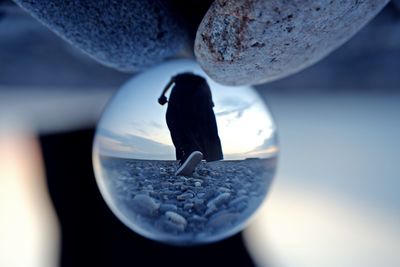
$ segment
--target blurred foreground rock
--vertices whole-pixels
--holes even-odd
[[[218,82],[229,85],[260,84],[282,78],[306,68],[324,57],[348,40],[380,11],[389,1],[383,0],[348,1],[334,0],[320,0],[316,1],[306,0],[286,1],[242,0],[228,1],[219,0],[214,2],[204,18],[198,30],[195,43],[195,54],[201,66],[212,78]]]
[[[130,1],[126,0],[68,1],[56,0],[52,1],[26,0],[14,0],[25,10],[67,41],[76,46],[103,64],[124,71],[135,71],[161,61],[176,54],[184,45],[186,36],[174,14],[167,6],[165,1],[156,0]]]

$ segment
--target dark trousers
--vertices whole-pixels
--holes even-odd
[[[176,156],[177,160],[185,160],[194,151],[199,151],[203,153],[205,160],[210,161],[219,160],[223,158],[221,144],[218,134],[218,130],[214,112],[210,89],[206,86],[192,88],[188,88],[175,86],[172,90],[169,100],[166,116],[167,124],[171,134],[172,140],[176,150]]]

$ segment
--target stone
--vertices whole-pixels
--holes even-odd
[[[180,195],[177,196],[177,199],[180,200],[185,200],[190,199],[194,197],[194,194],[189,192],[185,192],[187,193],[184,193]]]
[[[221,193],[216,197],[208,202],[207,205],[208,208],[214,207],[218,207],[222,205],[223,204],[228,201],[231,196],[231,194],[229,193]]]
[[[176,205],[172,204],[161,204],[159,208],[160,212],[163,213],[169,211],[177,211],[177,209],[178,209]]]
[[[211,216],[209,220],[208,225],[214,228],[217,228],[226,227],[232,224],[240,218],[240,213],[234,213],[223,211],[221,211]]]
[[[29,0],[14,0],[17,4],[57,34],[89,55],[102,64],[122,71],[133,72],[159,62],[174,55],[182,49],[187,37],[181,25],[167,5],[165,1],[157,0],[130,1],[126,0],[119,1],[111,0],[83,1],[67,1],[57,0],[51,1]]]
[[[295,73],[319,61],[337,48],[349,39],[367,23],[387,4],[390,0],[369,0],[355,1],[333,0],[299,0],[287,1],[273,0],[269,1],[261,0],[220,0],[213,3],[200,25],[195,39],[195,55],[200,65],[211,78],[220,83],[230,85],[259,84],[279,79]]]
[[[132,207],[132,209],[136,211],[138,213],[145,216],[153,217],[157,215],[160,205],[152,198],[146,195],[142,194],[138,194],[133,198],[131,203]]]
[[[240,196],[230,201],[229,204],[230,207],[235,207],[239,205],[241,205],[241,203],[245,203],[246,204],[248,200],[248,197],[246,196]]]
[[[167,211],[165,214],[166,217],[168,221],[176,226],[182,230],[184,230],[187,224],[187,222],[185,218],[177,213],[172,211]]]
[[[189,211],[194,207],[194,203],[188,203],[184,204],[183,210],[184,209],[185,210],[189,210]]]

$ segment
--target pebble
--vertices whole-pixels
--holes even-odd
[[[191,217],[190,220],[191,222],[196,223],[204,223],[208,221],[209,220],[203,217],[197,216],[199,215],[195,215]]]
[[[202,197],[203,199],[207,201],[207,200],[211,199],[215,194],[217,192],[213,189],[211,188],[207,190]]]
[[[100,63],[124,71],[133,72],[159,62],[174,55],[182,49],[187,37],[186,33],[181,24],[162,0],[122,1],[99,0],[93,1],[55,1],[29,0],[15,0],[15,2],[61,37],[82,50]]]
[[[200,65],[211,78],[220,83],[228,85],[260,84],[283,78],[299,71],[319,61],[337,48],[349,39],[376,15],[390,0],[383,0],[345,1],[341,0],[305,0],[282,1],[250,0],[221,1],[213,3],[199,26],[195,41],[195,55]]]
[[[194,203],[186,203],[183,208],[185,209],[183,210],[190,210],[194,207]]]
[[[146,195],[142,194],[138,194],[132,199],[131,204],[132,208],[138,213],[145,216],[153,217],[157,215],[158,214],[158,210],[160,206],[154,199]]]
[[[177,211],[178,209],[176,205],[172,204],[161,204],[159,208],[160,212],[163,213],[167,212],[168,211]]]
[[[246,196],[239,196],[241,197],[236,198],[229,202],[229,204],[227,204],[231,207],[234,207],[241,203],[245,202],[246,203],[248,201],[248,197]]]
[[[194,197],[194,194],[192,193],[184,193],[182,194],[177,196],[177,199],[180,200],[185,200],[190,199]]]
[[[204,198],[206,194],[203,192],[201,192],[196,195],[200,198]]]
[[[214,228],[218,228],[225,227],[228,225],[232,224],[240,218],[240,213],[234,213],[223,211],[222,211],[211,216],[209,220],[208,225]]]
[[[225,203],[231,196],[231,194],[229,193],[222,193],[215,198],[211,200],[207,203],[207,206],[208,208],[213,207],[218,207]]]
[[[228,188],[224,187],[220,187],[219,186],[218,191],[224,193],[229,193],[231,190]]]
[[[187,223],[186,219],[182,216],[175,212],[171,211],[167,211],[165,214],[166,217],[168,221],[178,226],[183,228],[184,229],[186,227]]]

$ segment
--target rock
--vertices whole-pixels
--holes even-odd
[[[207,206],[208,208],[213,207],[218,207],[225,203],[230,198],[231,194],[229,193],[221,193],[215,198],[211,200],[207,203]]]
[[[176,54],[181,49],[185,42],[186,35],[179,22],[164,1],[158,0],[129,1],[125,0],[119,1],[104,0],[90,1],[68,1],[56,0],[52,2],[36,0],[15,0],[15,2],[61,37],[82,50],[102,64],[124,71],[135,71],[161,61]]]
[[[187,224],[187,223],[186,219],[182,216],[175,212],[169,211],[168,210],[165,214],[166,217],[169,222],[173,224],[178,228],[182,230],[184,230]]]
[[[238,197],[229,202],[229,206],[232,207],[234,207],[241,203],[247,203],[248,199],[248,197],[246,196],[241,196],[239,197]]]
[[[199,27],[195,42],[195,54],[199,63],[208,75],[216,81],[228,85],[258,84],[275,80],[297,72],[317,62],[337,48],[349,39],[368,22],[387,4],[390,0],[372,0],[354,1],[332,0],[295,0],[291,1],[239,0],[220,0],[213,3]]]
[[[132,199],[131,204],[133,210],[138,213],[144,216],[154,217],[158,214],[158,210],[160,206],[154,199],[146,195],[142,194],[138,194]]]
[[[180,200],[185,200],[190,199],[194,197],[194,194],[189,192],[185,193],[182,194],[177,196],[177,199]]]
[[[190,210],[194,207],[194,203],[188,203],[184,204],[184,205],[183,209],[186,210]]]
[[[209,206],[206,210],[204,214],[204,216],[208,216],[217,211],[217,207],[215,206]]]
[[[217,228],[226,227],[232,224],[240,218],[240,213],[234,213],[223,211],[222,211],[211,216],[209,220],[208,225],[214,228]]]
[[[159,208],[159,211],[162,213],[164,213],[168,211],[177,211],[177,209],[178,209],[176,205],[172,204],[161,204]]]
[[[219,187],[218,190],[218,192],[225,193],[229,193],[231,190],[229,188],[223,187]]]
[[[217,192],[213,189],[208,189],[205,193],[204,191],[204,195],[202,195],[202,198],[205,200],[207,200],[211,199],[215,194]],[[197,195],[200,197],[200,194]]]
[[[197,194],[197,197],[201,198],[205,198],[206,194],[207,193],[201,192]]]
[[[209,220],[207,218],[201,217],[197,215],[193,215],[195,216],[192,216],[189,220],[194,223],[199,224],[199,223],[203,224],[201,223],[205,223]]]

